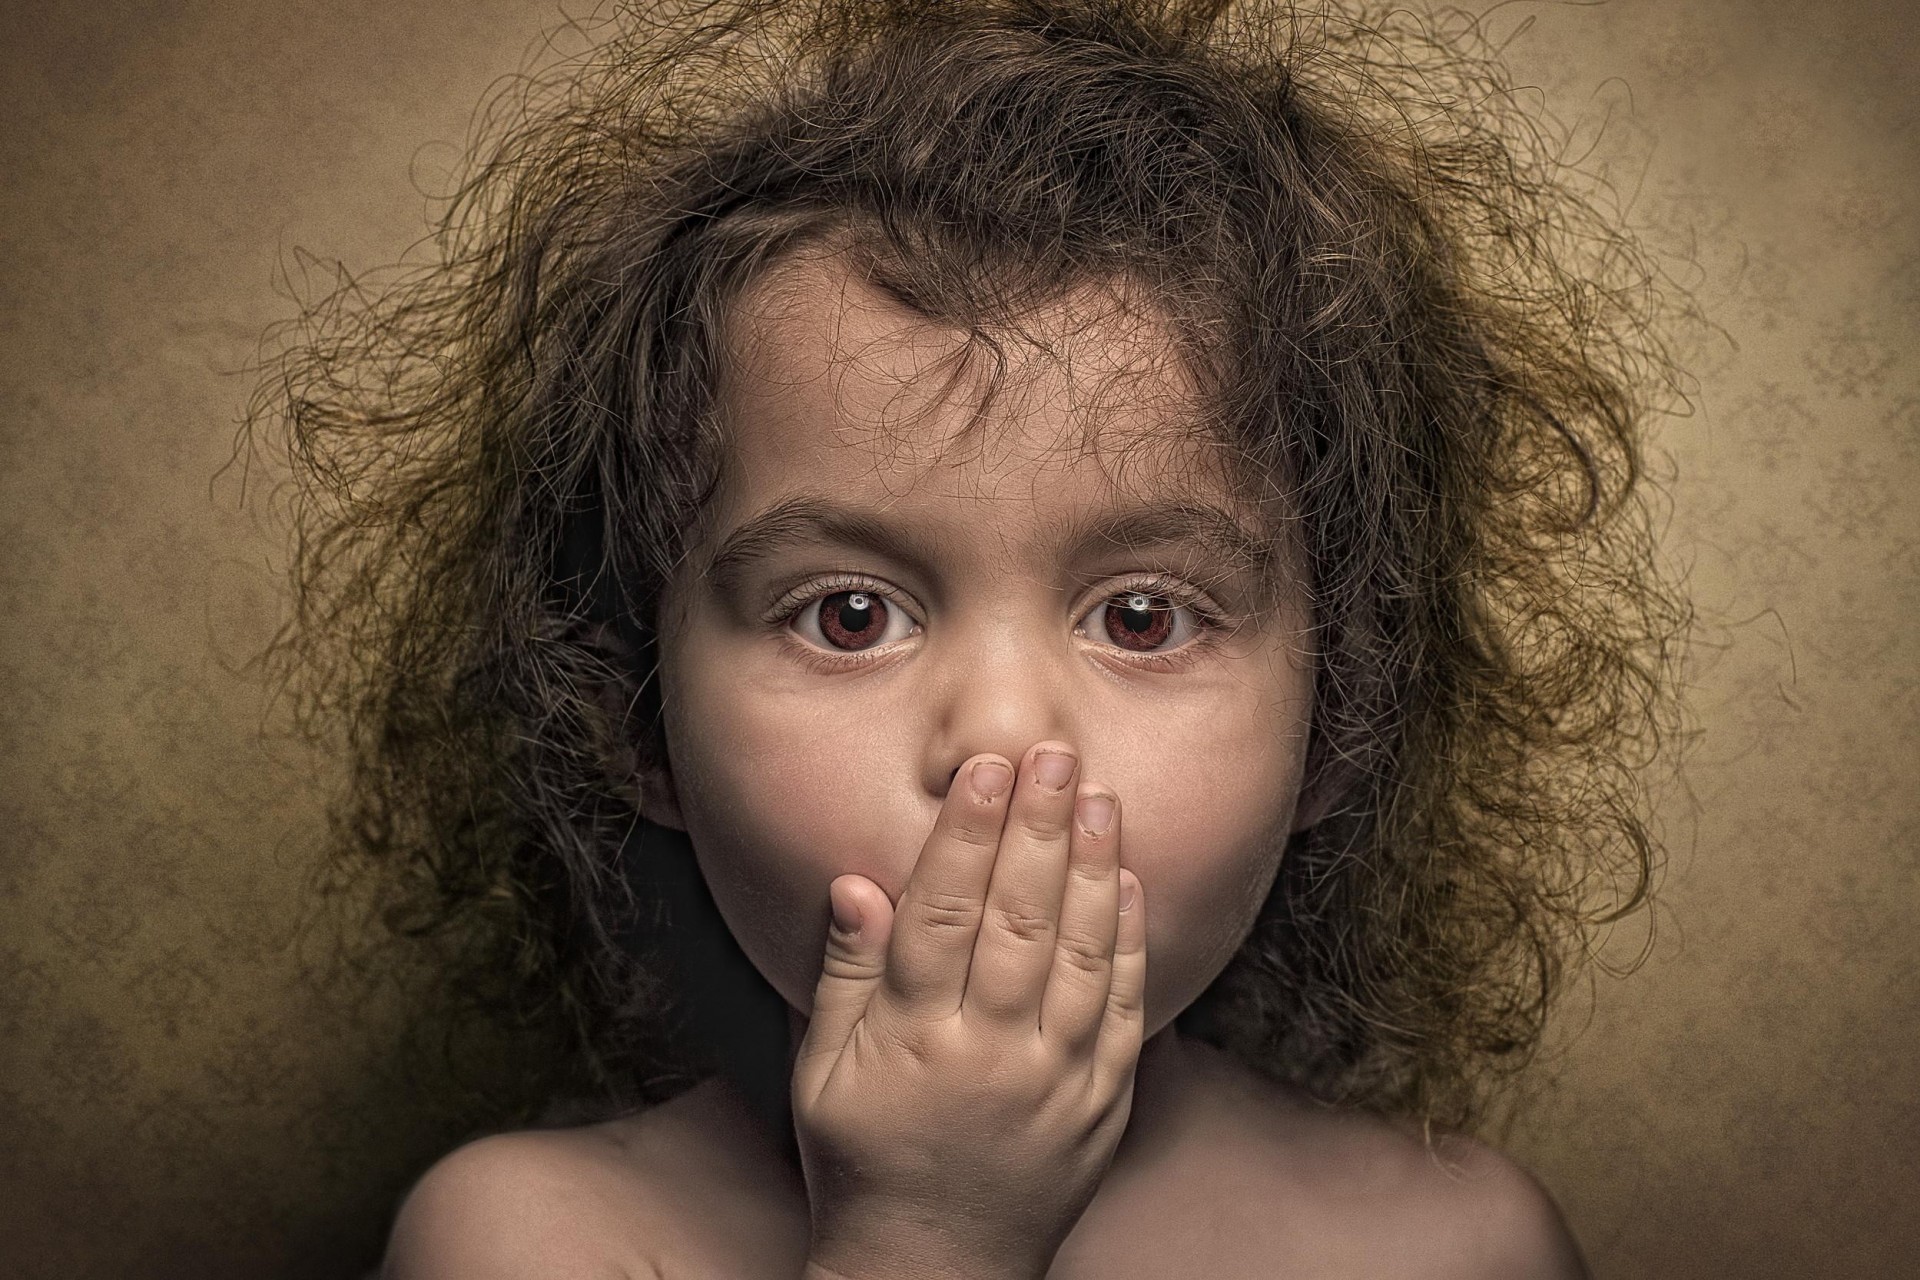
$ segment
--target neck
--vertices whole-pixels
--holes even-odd
[[[736,1105],[750,1118],[758,1140],[779,1154],[792,1171],[798,1174],[800,1163],[791,1110],[791,1079],[793,1066],[808,1020],[789,1006],[786,1010],[788,1026],[785,1053],[777,1058],[771,1053],[738,1056],[729,1063],[722,1082],[735,1096]]]
[[[1178,1118],[1191,1098],[1197,1065],[1193,1045],[1179,1034],[1171,1022],[1144,1043],[1135,1073],[1134,1090],[1127,1126],[1115,1151],[1111,1168],[1121,1169],[1146,1162],[1151,1157],[1171,1147],[1178,1126]]]

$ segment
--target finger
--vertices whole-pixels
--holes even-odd
[[[1112,978],[1096,1048],[1097,1068],[1112,1084],[1130,1078],[1139,1056],[1143,1039],[1147,954],[1146,905],[1138,877],[1124,867],[1119,873],[1120,895]]]
[[[1075,1049],[1085,1048],[1097,1036],[1109,996],[1118,926],[1119,870],[1117,853],[1120,834],[1118,799],[1103,787],[1082,784],[1076,801],[1070,840],[1070,855],[1054,957],[1041,1007],[1040,1026],[1043,1033]]]
[[[1040,1004],[1052,965],[1068,858],[1078,759],[1063,742],[1042,742],[1027,752],[1008,809],[1008,814],[986,895],[985,912],[974,946],[964,997],[966,1010],[998,1020],[1038,1026]]]
[[[970,959],[984,909],[984,899],[1001,838],[1013,776],[1012,765],[996,754],[969,759],[957,772],[940,813],[894,910],[895,922],[887,957],[885,994],[904,1010],[943,1015],[959,1008],[966,984]]]
[[[852,874],[837,877],[829,887],[831,918],[821,974],[816,985],[808,1026],[795,1060],[794,1087],[797,1098],[809,1102],[817,1095],[884,976],[886,952],[894,912],[885,892],[871,880]]]

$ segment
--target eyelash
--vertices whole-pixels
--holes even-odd
[[[1231,627],[1228,618],[1203,592],[1182,580],[1158,574],[1144,574],[1121,580],[1101,596],[1076,625],[1076,629],[1118,598],[1136,592],[1164,600],[1173,608],[1187,610],[1194,620],[1193,637],[1177,649],[1160,652],[1131,652],[1109,644],[1099,646],[1127,664],[1147,670],[1167,672],[1182,670],[1193,665],[1218,645]]]
[[[1217,644],[1230,626],[1227,617],[1200,591],[1181,580],[1161,575],[1147,574],[1124,579],[1107,591],[1075,624],[1076,634],[1084,634],[1082,624],[1099,609],[1121,597],[1136,592],[1166,600],[1171,607],[1187,609],[1194,619],[1194,637],[1174,651],[1133,653],[1113,645],[1101,645],[1130,665],[1154,671],[1174,671],[1189,667]],[[843,671],[862,666],[884,655],[885,648],[837,653],[822,649],[792,632],[791,623],[803,609],[830,595],[853,590],[874,593],[912,619],[914,615],[895,590],[875,578],[841,574],[811,580],[782,594],[763,616],[765,624],[778,627],[798,657],[814,669],[825,672]],[[914,623],[916,633],[922,629],[917,619]]]
[[[822,672],[844,671],[868,663],[885,650],[866,650],[838,653],[821,649],[793,632],[791,624],[802,610],[833,594],[852,591],[867,592],[881,597],[891,607],[899,609],[911,619],[915,613],[906,607],[899,593],[878,580],[862,576],[842,574],[813,579],[783,594],[767,611],[764,620],[767,624],[780,627],[781,635],[795,655],[813,669]],[[921,625],[915,620],[916,631]]]

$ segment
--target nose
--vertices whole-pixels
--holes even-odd
[[[1072,709],[1072,652],[1066,637],[1049,628],[1008,625],[962,631],[952,628],[923,654],[924,671],[932,714],[922,782],[933,799],[943,798],[966,760],[983,753],[997,753],[1016,764],[1033,743],[1054,738],[1078,746]]]

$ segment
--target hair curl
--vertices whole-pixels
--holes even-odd
[[[1303,529],[1321,657],[1306,784],[1341,797],[1326,818],[1294,836],[1252,935],[1182,1025],[1321,1098],[1460,1125],[1537,1042],[1564,965],[1595,925],[1643,902],[1657,855],[1640,776],[1674,725],[1673,664],[1689,613],[1657,570],[1641,426],[1675,386],[1658,334],[1659,272],[1553,156],[1552,141],[1514,101],[1475,31],[1269,5],[1106,0],[717,0],[627,13],[591,53],[496,98],[470,172],[440,218],[431,261],[372,286],[352,279],[307,308],[251,419],[287,429],[295,477],[297,611],[275,648],[314,733],[346,731],[353,774],[337,815],[341,866],[378,871],[394,927],[447,943],[469,991],[541,1048],[539,1086],[660,1095],[674,1053],[661,1030],[675,994],[630,935],[649,909],[619,865],[637,810],[620,777],[661,749],[653,723],[651,618],[718,472],[721,444],[708,412],[728,300],[770,259],[804,241],[846,232],[890,289],[925,313],[979,330],[1084,281],[1135,281],[1176,321],[1203,366],[1215,426],[1249,478],[1283,477]],[[635,714],[609,714],[604,689],[625,684]]]

